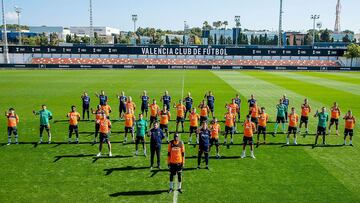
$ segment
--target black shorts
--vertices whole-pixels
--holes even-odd
[[[119,107],[119,113],[126,113],[126,105],[124,104],[120,104]]]
[[[209,152],[209,146],[203,146],[199,145],[199,150],[197,151],[207,153]]]
[[[211,138],[210,141],[210,146],[216,145],[214,146],[219,146],[219,139],[217,138]]]
[[[297,127],[293,127],[289,126],[288,129],[288,134],[295,134],[297,131]]]
[[[232,126],[233,127],[225,126],[225,133],[228,134],[228,133],[233,134],[234,132],[234,127]]]
[[[125,125],[125,133],[133,133],[134,129],[133,131],[133,127],[126,127]]]
[[[333,125],[335,123],[337,126],[339,122],[339,119],[331,118],[330,121],[330,125]]]
[[[141,136],[136,136],[135,144],[144,143],[145,143],[145,138]]]
[[[69,132],[73,132],[73,131],[77,132],[78,130],[78,125],[69,125]]]
[[[97,122],[95,125],[95,131],[98,132],[99,132],[100,126],[99,122],[98,124]]]
[[[168,125],[166,124],[167,125],[161,124],[160,125],[160,129],[167,132],[168,130]]]
[[[246,144],[252,145],[253,143],[253,137],[248,137],[244,136],[243,139],[243,143]]]
[[[171,174],[174,175],[175,175],[180,172],[182,172],[183,166],[182,164],[170,164],[170,168],[169,166],[170,170],[169,168]]]
[[[308,116],[301,116],[300,123],[300,124],[303,123],[308,124],[308,118],[309,120]]]
[[[40,130],[41,132],[45,129],[48,133],[50,130],[50,125],[40,125]]]
[[[7,128],[8,136],[11,136],[13,133],[16,137],[17,133],[17,127],[9,127]]]
[[[190,126],[190,133],[197,133],[197,131],[198,127],[196,126]]]
[[[191,112],[191,110],[192,106],[186,106],[186,111],[184,112]]]
[[[258,133],[261,134],[261,133],[266,134],[266,126],[258,126]]]
[[[146,104],[147,105],[142,104],[141,109],[142,112],[145,112],[143,111],[148,112],[148,105]]]
[[[177,117],[176,120],[177,123],[181,123],[179,122],[184,123],[185,120],[184,117]]]
[[[105,134],[107,133],[100,133],[100,142],[104,143],[110,141],[110,133]]]
[[[89,104],[83,104],[82,108],[85,110],[89,110],[90,107]]]
[[[150,116],[150,123],[155,123],[153,122],[157,121],[157,117],[155,116]]]
[[[200,123],[205,122],[207,122],[208,118],[207,116],[200,116]]]
[[[208,103],[208,106],[211,112],[214,112],[214,105],[212,104],[209,105]]]
[[[346,129],[345,127],[344,134],[345,136],[349,135],[351,138],[353,135],[353,129]]]
[[[251,122],[256,123],[254,124],[258,124],[258,118],[255,118],[251,117]]]
[[[317,128],[317,135],[325,135],[326,133],[326,128],[319,126]]]
[[[280,117],[278,116],[276,120],[276,123],[285,123],[285,117]]]

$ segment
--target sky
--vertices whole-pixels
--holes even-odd
[[[204,21],[212,22],[217,21],[228,21],[230,27],[234,26],[234,15],[241,15],[241,20],[242,28],[276,30],[278,29],[279,4],[279,0],[93,0],[93,17],[95,26],[108,26],[118,28],[125,31],[133,29],[133,23],[131,20],[131,14],[137,14],[138,18],[137,27],[153,27],[162,29],[183,30],[185,20],[190,27],[201,27]],[[17,17],[14,11],[14,6],[22,7],[21,24],[36,26],[46,25],[49,26],[89,26],[89,0],[4,0],[5,3],[7,23],[17,23]],[[324,28],[334,29],[336,5],[337,0],[283,0],[283,29],[287,31],[304,31],[312,28],[311,14],[319,14],[321,22]],[[356,33],[360,33],[360,0],[342,0],[341,27],[342,30],[348,29],[352,30]]]

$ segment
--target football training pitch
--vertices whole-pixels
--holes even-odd
[[[81,94],[86,90],[91,98],[91,107],[95,108],[99,101],[94,94],[102,89],[109,97],[109,103],[113,110],[110,119],[117,119],[119,102],[115,95],[123,90],[127,96],[132,96],[138,107],[135,115],[140,113],[140,96],[145,89],[151,99],[156,98],[159,104],[163,91],[168,90],[174,103],[191,91],[195,106],[199,104],[207,91],[212,90],[216,99],[215,104],[215,114],[221,121],[226,110],[223,106],[239,93],[242,101],[241,110],[243,120],[248,110],[247,101],[251,94],[255,95],[259,106],[265,106],[272,122],[276,119],[276,105],[283,94],[287,94],[290,101],[290,107],[295,107],[299,115],[304,98],[308,98],[314,114],[316,110],[324,106],[329,110],[334,101],[338,102],[344,116],[347,110],[351,109],[355,117],[360,118],[360,73],[300,72],[275,72],[179,70],[0,70],[0,105],[2,113],[11,107],[15,108],[21,120],[18,126],[20,144],[7,146],[6,119],[4,115],[0,122],[2,131],[0,150],[0,202],[187,202],[360,202],[360,196],[360,129],[357,123],[354,134],[354,147],[343,145],[344,120],[340,119],[340,136],[336,136],[334,125],[331,136],[327,136],[327,145],[313,148],[317,122],[316,118],[310,117],[310,134],[305,138],[298,136],[298,146],[285,146],[285,134],[267,135],[267,144],[255,148],[256,159],[246,158],[241,160],[242,134],[235,135],[234,144],[229,147],[220,146],[221,159],[216,159],[214,149],[210,154],[209,170],[197,169],[197,148],[186,144],[186,157],[182,188],[183,194],[174,193],[168,194],[169,182],[169,174],[166,163],[167,145],[163,143],[161,161],[162,169],[150,171],[149,150],[148,144],[148,156],[135,156],[135,144],[123,144],[124,121],[113,121],[111,138],[113,157],[95,157],[98,152],[98,144],[93,146],[94,122],[84,121],[79,122],[80,144],[68,144],[68,122],[66,116],[72,105],[76,105],[81,114]],[[54,115],[51,125],[53,143],[39,145],[39,118],[32,115],[32,110],[39,110],[44,103]],[[170,132],[175,130],[175,108],[171,112]],[[186,142],[188,138],[188,133],[181,133],[181,139]],[[274,123],[269,123],[267,132],[273,132]],[[104,144],[103,155],[109,152]],[[238,124],[237,131],[242,133],[242,127]],[[189,123],[185,122],[185,130],[188,131]],[[225,137],[220,136],[221,144]],[[44,141],[48,140],[45,132]],[[224,124],[220,123],[223,131]]]

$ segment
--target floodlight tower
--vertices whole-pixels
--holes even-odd
[[[137,14],[133,14],[132,16],[132,20],[134,24],[134,34],[136,31],[136,23],[138,19],[138,15]]]
[[[8,64],[9,62],[8,45],[7,32],[7,28],[5,16],[5,13],[4,0],[1,0],[2,8],[2,13],[3,29],[3,33],[4,47],[4,51],[3,49],[4,55],[4,63]]]
[[[238,16],[235,16],[234,21],[235,19],[236,27],[236,33],[235,46],[239,45],[238,44],[238,41],[239,29],[241,25],[240,18],[242,17]]]
[[[319,15],[313,14],[315,15],[311,15],[311,19],[313,20],[313,43],[312,44],[314,48],[315,40],[315,32],[316,20],[320,18],[320,15]]]
[[[279,21],[279,25],[278,36],[279,34],[278,39],[278,46],[281,47],[282,43],[281,44],[282,40],[282,23],[283,7],[283,0],[280,0],[280,6]]]
[[[340,33],[341,31],[341,25],[340,21],[341,17],[340,19],[341,11],[341,4],[340,0],[337,1],[336,10],[336,17],[334,31],[336,33]]]
[[[89,35],[90,39],[90,45],[93,45],[94,43],[94,36],[93,21],[93,11],[92,6],[93,8],[92,1],[93,0],[89,0],[90,8],[89,7],[90,20],[89,18],[90,22],[90,27],[89,31],[90,31]]]
[[[15,12],[17,13],[18,23],[19,41],[19,45],[23,44],[22,43],[22,36],[20,24],[20,15],[22,11],[22,8],[21,8],[17,6],[15,6]]]

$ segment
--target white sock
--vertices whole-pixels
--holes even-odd
[[[11,143],[11,136],[8,136],[8,143]]]
[[[298,142],[296,141],[297,139],[298,138],[294,138],[294,143]]]
[[[144,154],[146,154],[146,149],[144,149]]]
[[[15,142],[18,143],[18,135],[16,135],[15,138]]]
[[[286,138],[286,142],[288,143],[289,142],[289,138]]]
[[[352,140],[350,140],[350,144],[352,144]]]
[[[173,182],[170,182],[170,189],[173,189]]]
[[[41,143],[43,139],[41,135],[40,138]]]
[[[79,138],[76,138],[76,141],[79,141]]]
[[[49,142],[51,142],[51,134],[49,137]]]
[[[179,182],[178,185],[178,189],[181,189],[182,185],[182,182]]]
[[[255,151],[251,150],[251,156],[254,156],[254,152]]]
[[[346,145],[346,140],[344,140],[344,145]]]

